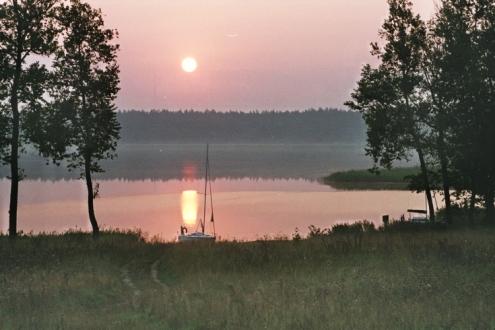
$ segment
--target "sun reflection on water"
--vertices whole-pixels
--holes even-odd
[[[182,217],[185,224],[190,226],[196,224],[198,211],[198,195],[197,191],[191,190],[183,191],[182,194],[181,201]]]

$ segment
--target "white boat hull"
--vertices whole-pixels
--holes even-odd
[[[198,233],[187,234],[178,236],[178,241],[181,242],[189,242],[208,241],[215,241],[217,237],[210,235],[201,233],[197,232]]]

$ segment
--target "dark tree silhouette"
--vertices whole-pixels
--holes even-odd
[[[451,222],[450,197],[450,190],[452,186],[461,186],[466,187],[462,173],[453,169],[455,156],[460,151],[453,141],[459,137],[459,127],[455,127],[462,123],[453,124],[459,110],[457,97],[462,94],[464,76],[472,70],[465,60],[471,49],[468,33],[467,21],[460,16],[456,17],[450,9],[449,1],[445,1],[442,5],[431,23],[424,65],[425,78],[424,85],[429,97],[428,101],[432,114],[432,126],[436,137],[438,162],[442,179],[442,186],[446,204],[446,215],[447,221]]]
[[[390,15],[384,24],[381,36],[385,43],[383,47],[374,44],[373,52],[381,62],[378,68],[364,67],[361,80],[348,105],[362,112],[368,127],[368,152],[380,166],[390,167],[394,161],[408,156],[408,149],[417,150],[423,174],[421,178],[414,178],[412,186],[426,189],[431,213],[433,209],[428,187],[443,190],[446,208],[445,219],[451,223],[451,189],[455,188],[458,201],[464,202],[464,196],[470,195],[470,209],[474,210],[479,200],[483,198],[488,220],[495,221],[495,8],[492,0],[443,0],[435,16],[428,26],[411,13],[412,2],[405,0],[390,0]]]
[[[17,233],[17,216],[19,181],[23,178],[18,162],[21,144],[21,120],[20,109],[28,107],[37,107],[43,95],[42,84],[46,77],[46,69],[30,57],[34,55],[43,56],[51,54],[54,49],[54,39],[56,32],[52,25],[53,10],[56,0],[33,0],[27,1],[10,0],[0,3],[0,104],[2,118],[0,122],[2,126],[0,145],[1,150],[8,153],[8,157],[2,157],[10,166],[10,172],[11,185],[9,215],[9,235],[14,238]]]
[[[449,143],[450,165],[457,179],[453,183],[458,191],[471,190],[471,210],[475,207],[477,195],[482,196],[485,200],[488,218],[494,221],[495,159],[495,11],[494,1],[484,0],[469,1],[451,0],[444,0],[432,26],[432,33],[436,48],[431,66],[435,73],[432,85],[436,87],[439,101],[446,109],[443,123],[446,128],[445,137]]]
[[[119,46],[114,43],[117,36],[116,31],[105,28],[101,11],[93,9],[90,5],[77,0],[72,0],[60,7],[58,13],[62,42],[54,60],[54,76],[57,82],[56,87],[57,100],[55,109],[61,110],[68,116],[67,137],[69,143],[66,156],[72,169],[80,169],[87,185],[87,197],[89,218],[95,235],[99,234],[99,228],[94,209],[95,189],[93,185],[92,173],[103,171],[99,164],[102,159],[114,157],[119,134],[120,126],[116,117],[114,102],[119,89],[119,67],[117,61],[117,53]],[[53,147],[52,152],[60,149]]]
[[[368,146],[367,153],[372,156],[376,164],[390,168],[395,160],[407,158],[409,150],[416,150],[419,159],[422,175],[422,187],[426,192],[430,217],[434,222],[435,214],[428,171],[427,158],[428,139],[430,134],[428,109],[425,109],[421,95],[422,71],[422,65],[426,43],[427,31],[426,26],[419,16],[412,13],[412,3],[407,0],[389,0],[390,12],[379,34],[385,44],[381,46],[376,43],[372,44],[372,52],[380,61],[379,67],[374,69],[367,64],[362,71],[362,76],[357,88],[352,95],[353,101],[345,103],[352,108],[361,111],[368,126]]]

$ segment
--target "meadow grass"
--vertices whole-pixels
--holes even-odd
[[[136,233],[104,233],[97,240],[86,234],[44,235],[11,240],[0,236],[0,328],[5,329],[219,329],[340,329],[345,328],[370,329],[422,328],[482,329],[495,328],[495,229],[490,227],[461,227],[452,228],[416,228],[408,230],[375,231],[357,234],[332,234],[310,239],[248,242],[221,242],[213,244],[175,244],[145,241]]]
[[[389,170],[382,170],[377,173],[370,172],[369,170],[352,170],[334,173],[322,179],[324,183],[338,189],[353,190],[409,190],[407,177],[417,175],[421,171],[416,167],[400,167]]]

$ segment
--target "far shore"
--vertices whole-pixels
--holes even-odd
[[[342,171],[333,173],[326,177],[322,178],[323,183],[337,189],[348,190],[409,190],[409,182],[408,177],[416,175],[420,172],[418,167],[399,167],[388,170],[383,170],[375,173],[367,169]]]

